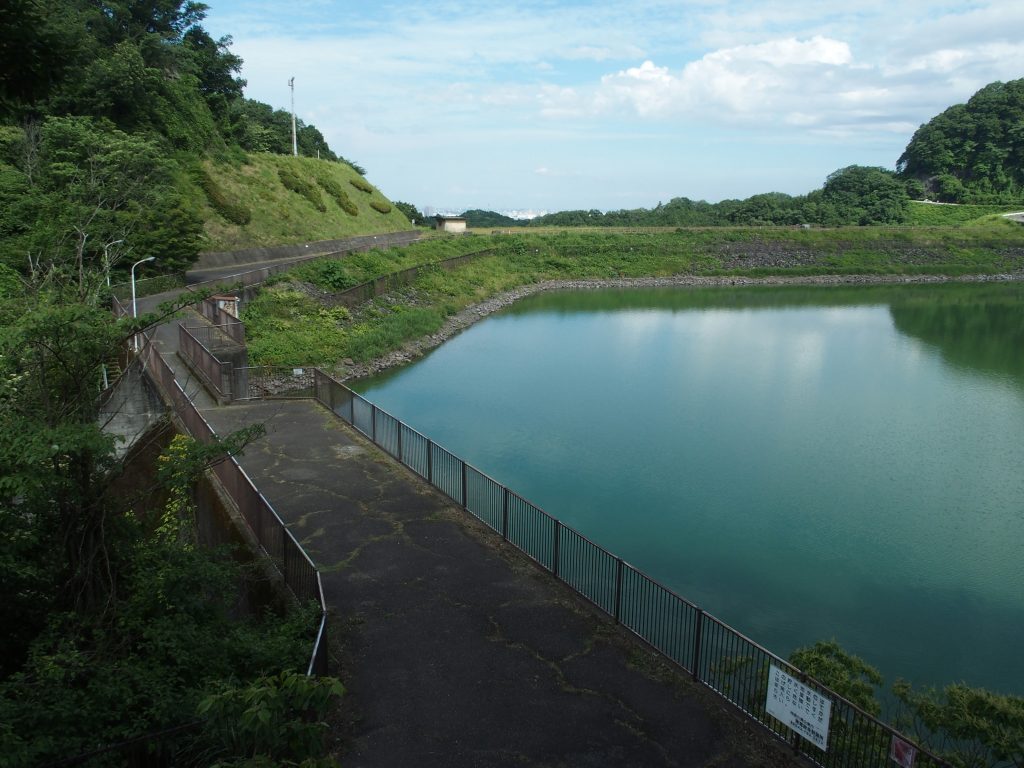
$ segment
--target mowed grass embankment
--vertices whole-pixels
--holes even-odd
[[[205,251],[217,251],[335,239],[412,229],[410,222],[381,192],[346,163],[311,158],[240,152],[217,161],[206,159],[192,164],[190,172],[179,177],[178,186],[190,204],[198,210],[204,222]]]

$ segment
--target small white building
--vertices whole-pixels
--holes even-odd
[[[447,216],[437,215],[435,229],[446,232],[453,233],[465,233],[467,229],[467,223],[465,217],[453,216]]]

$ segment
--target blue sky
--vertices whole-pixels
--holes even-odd
[[[772,191],[801,194],[820,187],[828,173],[850,164],[893,166],[918,125],[992,81],[1024,78],[1024,3],[1019,0],[807,0],[803,2],[760,0],[620,0],[616,2],[537,0],[516,3],[307,0],[206,0],[211,7],[204,25],[213,36],[233,35],[233,51],[245,60],[246,95],[284,109],[289,105],[288,79],[294,75],[296,113],[322,131],[333,150],[367,168],[367,177],[389,197],[442,211],[652,207],[675,196],[714,201]]]

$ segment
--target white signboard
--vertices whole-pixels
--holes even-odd
[[[769,675],[766,708],[768,713],[789,727],[823,751],[827,749],[828,734],[831,712],[831,701],[826,697],[818,693],[781,669],[771,665]]]

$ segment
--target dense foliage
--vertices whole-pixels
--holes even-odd
[[[924,183],[934,198],[946,202],[988,203],[1024,200],[1024,79],[1005,82],[991,83],[974,94],[966,103],[951,106],[918,129],[896,164],[901,175]]]
[[[279,115],[241,97],[240,60],[229,52],[230,39],[213,40],[200,25],[206,6],[190,1],[13,0],[0,6],[0,626],[0,764],[37,765],[151,730],[193,721],[203,697],[231,697],[231,690],[270,675],[256,693],[261,710],[285,687],[312,695],[315,689],[280,673],[306,669],[315,625],[308,610],[244,611],[240,597],[258,576],[232,553],[198,546],[192,492],[204,466],[242,447],[257,431],[205,447],[180,438],[169,445],[159,471],[124,464],[103,425],[106,382],[123,363],[126,344],[137,330],[161,318],[115,319],[109,309],[110,284],[126,279],[133,264],[174,273],[192,264],[204,233],[195,196],[203,196],[225,221],[244,226],[252,211],[206,172],[211,160],[240,164],[244,149],[279,138]],[[301,125],[300,146],[334,159],[316,128]],[[205,750],[230,758],[236,753],[207,736]],[[289,760],[303,749],[274,751]]]
[[[253,210],[224,190],[198,160],[202,157],[238,163],[247,151],[292,154],[291,113],[242,97],[241,59],[230,51],[231,37],[213,39],[201,25],[207,6],[191,0],[154,0],[144,3],[121,0],[13,0],[0,8],[0,261],[26,274],[44,263],[74,261],[101,265],[104,277],[125,278],[125,268],[141,257],[156,256],[150,269],[174,273],[194,262],[204,234],[198,199],[187,193],[190,183],[201,190],[211,208],[229,224],[246,226]],[[319,129],[297,120],[297,145],[303,155],[348,163],[329,149]]]
[[[192,488],[203,468],[224,453],[235,453],[260,430],[250,429],[226,441],[203,447],[181,437],[171,442],[156,472],[123,476],[125,466],[113,451],[114,438],[102,430],[103,367],[116,360],[132,332],[157,318],[115,319],[104,304],[105,284],[101,270],[72,260],[38,264],[27,279],[0,265],[0,624],[0,752],[11,765],[34,765],[149,731],[194,720],[199,701],[216,686],[231,685],[291,668],[306,667],[315,623],[309,610],[283,615],[238,613],[240,587],[256,575],[239,566],[230,553],[198,546]]]
[[[831,173],[822,188],[806,195],[794,196],[777,192],[758,194],[744,200],[725,200],[715,204],[683,198],[675,198],[652,209],[637,209],[602,212],[597,210],[564,211],[533,218],[529,226],[675,227],[805,225],[827,226],[900,224],[906,221],[909,202],[916,189],[887,169],[852,165]],[[474,212],[470,226],[495,226],[488,223],[473,225],[472,220],[486,222],[506,219],[501,226],[521,225],[525,223],[485,212]]]

